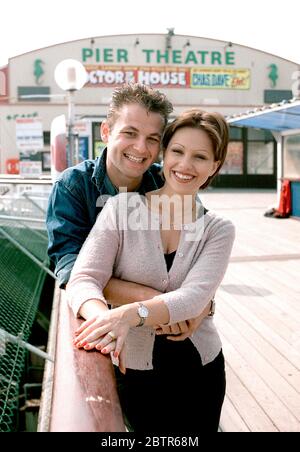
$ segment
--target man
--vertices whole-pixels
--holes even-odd
[[[95,160],[88,160],[66,170],[55,183],[50,197],[47,215],[47,225],[49,240],[48,253],[55,266],[55,272],[61,288],[65,287],[78,254],[83,244],[104,204],[106,197],[116,195],[120,188],[129,191],[137,191],[142,194],[161,187],[160,166],[154,163],[160,150],[161,138],[169,116],[173,109],[172,105],[162,93],[147,86],[137,84],[126,85],[114,91],[106,120],[101,125],[101,138],[107,145],[101,157]],[[123,304],[148,299],[158,294],[154,289],[112,278],[105,289],[105,297],[114,304]],[[186,322],[186,325],[176,325],[165,329],[165,333],[181,333],[180,340],[191,334],[196,325]]]

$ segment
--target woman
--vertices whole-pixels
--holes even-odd
[[[181,342],[168,340],[169,325],[178,325],[178,331],[185,320],[199,316],[206,309],[222,280],[227,267],[234,239],[234,228],[231,222],[205,210],[198,197],[198,191],[208,186],[219,171],[225,160],[228,141],[228,127],[223,117],[216,113],[209,113],[198,110],[188,110],[168,125],[163,138],[165,185],[160,189],[149,193],[144,197],[136,193],[124,193],[116,196],[108,201],[83,247],[74,267],[67,289],[69,300],[75,314],[87,319],[78,330],[75,345],[87,349],[95,348],[104,353],[113,352],[113,360],[119,359],[119,366],[124,375],[118,374],[120,400],[127,418],[135,431],[164,432],[217,432],[225,391],[224,360],[219,337],[211,317],[206,317],[191,338]],[[112,275],[118,278],[152,287],[160,293],[152,299],[108,309],[103,290]]]

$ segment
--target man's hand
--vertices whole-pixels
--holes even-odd
[[[174,324],[167,326],[163,325],[159,325],[155,327],[157,335],[168,335],[167,339],[174,341],[182,341],[189,337],[191,337],[196,330],[201,324],[204,318],[208,316],[210,312],[211,307],[211,303],[209,303],[201,314],[196,318]]]

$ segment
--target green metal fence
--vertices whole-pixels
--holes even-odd
[[[21,378],[25,367],[26,350],[20,341],[27,342],[38,310],[41,293],[48,268],[47,261],[47,236],[44,223],[44,214],[41,210],[32,214],[28,219],[28,208],[26,214],[27,218],[23,218],[20,212],[0,213],[0,432],[14,431],[17,425],[16,418],[18,414]],[[16,342],[9,339],[9,334],[17,337],[21,340]],[[32,206],[31,200],[26,200],[28,207]]]

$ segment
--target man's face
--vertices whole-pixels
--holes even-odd
[[[143,107],[137,104],[124,105],[119,111],[117,119],[111,128],[106,122],[102,123],[101,129],[102,139],[107,145],[107,173],[114,185],[131,187],[139,184],[144,173],[157,158],[160,148],[160,143],[164,124],[162,116],[158,113],[149,112]]]

